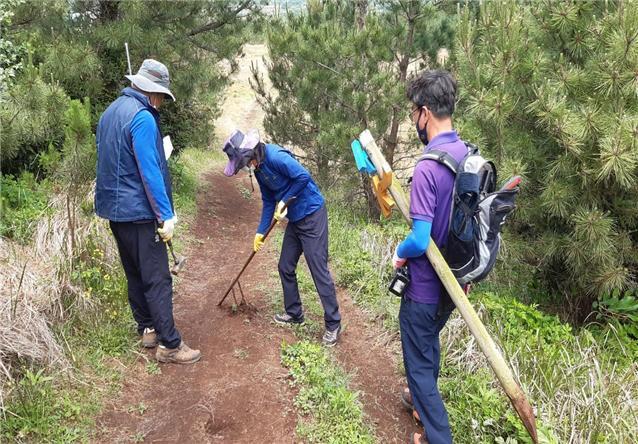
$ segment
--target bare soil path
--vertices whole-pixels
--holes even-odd
[[[198,215],[193,230],[196,240],[186,253],[188,263],[175,287],[175,316],[177,326],[189,346],[202,350],[203,359],[192,366],[154,365],[153,351],[142,351],[137,363],[127,371],[126,381],[119,397],[113,400],[98,420],[96,442],[205,443],[286,443],[301,442],[294,434],[297,418],[293,403],[294,393],[287,380],[287,370],[280,365],[280,345],[283,340],[290,342],[296,340],[291,330],[275,326],[270,320],[272,315],[271,293],[281,285],[271,277],[276,268],[277,253],[271,249],[255,257],[242,280],[242,288],[253,307],[232,311],[229,297],[221,310],[216,304],[250,252],[254,230],[258,222],[261,201],[256,195],[250,198],[240,191],[240,187],[250,188],[247,178],[226,178],[221,173],[221,164],[207,175],[198,197]],[[352,389],[360,391],[363,405],[381,443],[404,442],[410,431],[417,430],[401,407],[398,397],[403,378],[398,375],[395,356],[378,338],[383,334],[353,302],[345,292],[340,291],[339,296],[346,330],[334,353],[337,359],[352,376]],[[218,133],[223,137],[236,125],[242,128],[261,127],[263,115],[249,91],[247,71],[251,62],[260,63],[265,51],[262,45],[249,46],[227,95],[224,114],[217,120]]]

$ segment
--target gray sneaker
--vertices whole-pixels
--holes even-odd
[[[145,328],[142,335],[142,343],[143,347],[148,348],[153,348],[157,346],[158,344],[158,340],[157,335],[154,329],[155,328]]]
[[[303,315],[299,318],[294,318],[288,314],[284,312],[283,314],[278,314],[274,315],[273,319],[277,324],[282,325],[298,324],[302,324],[304,323],[304,319]]]
[[[330,347],[334,346],[337,342],[341,332],[341,326],[338,326],[337,328],[331,331],[330,330],[326,330],[323,336],[322,343],[325,346]]]

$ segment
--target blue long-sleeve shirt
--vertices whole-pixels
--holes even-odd
[[[397,255],[401,258],[413,258],[422,256],[426,251],[430,240],[431,226],[432,226],[431,222],[415,219],[414,218],[411,232],[401,244],[397,247]]]
[[[145,192],[158,221],[164,221],[172,218],[174,214],[169,198],[167,194],[163,176],[160,165],[159,153],[157,147],[157,137],[160,137],[156,122],[151,113],[147,110],[141,110],[136,114],[131,123],[131,132],[134,152],[144,187]]]
[[[266,232],[272,220],[277,202],[281,201],[288,202],[292,197],[296,198],[288,205],[288,220],[294,223],[315,212],[324,205],[324,199],[309,173],[290,153],[277,145],[266,143],[264,159],[255,171],[255,175],[261,190],[263,205],[260,222],[257,232],[262,234]]]

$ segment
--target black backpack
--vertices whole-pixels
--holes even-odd
[[[500,230],[507,217],[515,208],[515,200],[519,190],[520,177],[516,176],[508,181],[500,190],[496,191],[496,169],[493,163],[483,158],[475,145],[467,143],[468,153],[459,164],[448,152],[433,149],[428,151],[417,161],[434,160],[445,166],[455,174],[455,179],[447,242],[442,252],[451,270],[461,285],[478,282],[486,277],[494,266],[501,242]]]

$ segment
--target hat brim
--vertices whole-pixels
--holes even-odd
[[[260,140],[259,130],[255,129],[252,129],[247,132],[242,141],[239,147],[241,149],[248,149],[252,150],[256,147]]]
[[[229,159],[225,167],[224,171],[224,175],[230,177],[235,175],[243,168],[249,165],[250,162],[253,158],[253,154],[252,150],[242,149],[237,149],[231,154],[227,154]]]
[[[175,101],[175,97],[169,89],[162,86],[152,81],[141,75],[136,74],[134,75],[126,75],[125,77],[133,83],[136,87],[145,92],[152,93],[160,93],[164,94],[172,99],[172,101]]]

